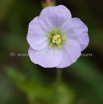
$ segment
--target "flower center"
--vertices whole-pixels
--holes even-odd
[[[47,34],[47,36],[50,42],[49,41],[49,46],[47,47],[51,48],[55,46],[60,49],[61,49],[64,41],[66,40],[65,37],[60,30],[58,32],[57,29],[55,29],[53,30]]]

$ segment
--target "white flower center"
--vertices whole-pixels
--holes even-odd
[[[47,34],[47,36],[50,42],[48,46],[50,48],[54,47],[55,46],[60,49],[62,48],[62,45],[63,43],[66,39],[64,35],[59,31],[56,30],[58,29],[54,29],[53,31]]]

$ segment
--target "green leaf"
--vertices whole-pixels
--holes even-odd
[[[54,93],[54,89],[50,88],[52,87],[47,87],[43,86],[36,82],[32,82],[31,80],[26,79],[24,75],[23,75],[18,71],[14,68],[12,67],[8,67],[6,70],[6,71],[8,75],[12,80],[18,87],[18,88],[26,94],[27,94],[27,96],[34,98],[32,99],[37,99],[37,98],[45,100],[49,101],[47,100],[52,100]]]
[[[70,88],[65,84],[62,83],[58,86],[56,95],[58,95],[56,97],[58,104],[60,103],[65,104],[70,104],[74,101],[75,97],[75,93],[73,89]]]
[[[92,89],[92,93],[88,93],[88,94],[91,99],[93,95],[94,97],[92,98],[96,98],[93,100],[98,100],[103,102],[102,95],[103,97],[103,78],[102,74],[98,71],[98,69],[93,63],[86,59],[81,58],[77,60],[77,62],[65,69],[68,69],[66,70],[73,74],[78,78],[81,80],[85,81],[85,82],[89,84],[87,85],[92,86],[90,88]],[[89,90],[91,89],[87,89],[87,91]],[[96,94],[93,94],[94,93]]]

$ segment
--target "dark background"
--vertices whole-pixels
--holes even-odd
[[[89,34],[90,42],[88,47],[82,52],[82,56],[78,59],[76,63],[72,64],[69,68],[62,69],[62,83],[60,87],[58,88],[59,90],[59,94],[55,96],[55,97],[52,96],[52,92],[54,92],[54,83],[56,79],[56,69],[45,69],[37,65],[33,64],[30,60],[28,56],[18,56],[18,54],[27,54],[29,46],[26,40],[27,33],[28,27],[29,22],[35,17],[39,15],[42,9],[41,5],[40,0],[1,0],[0,3],[0,104],[103,104],[103,64],[102,66],[103,62],[103,0],[57,0],[56,4],[58,5],[61,4],[65,5],[71,12],[73,17],[78,17],[88,26],[89,30]],[[60,103],[55,103],[54,97],[59,102]],[[33,103],[32,101],[33,98]]]

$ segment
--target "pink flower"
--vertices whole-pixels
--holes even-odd
[[[61,68],[67,67],[74,63],[80,56],[82,51],[88,46],[89,40],[88,33],[88,29],[86,25],[78,18],[72,18],[70,11],[64,6],[62,5],[58,5],[60,6],[51,6],[44,9],[42,11],[40,14],[40,16],[36,17],[30,22],[27,36],[27,40],[30,46],[28,53],[29,53],[30,58],[33,63],[41,65],[41,66],[46,68],[50,68],[54,67]]]

